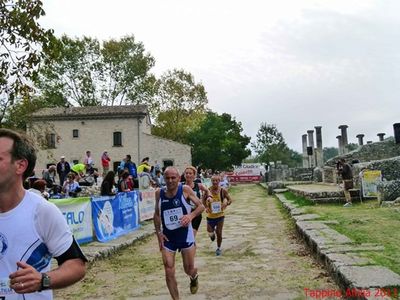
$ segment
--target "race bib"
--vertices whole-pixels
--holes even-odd
[[[219,201],[217,202],[212,202],[211,205],[211,209],[212,213],[217,214],[215,213],[220,213],[221,211],[221,202]]]
[[[177,207],[179,208],[169,209],[164,211],[163,213],[163,217],[165,225],[168,230],[174,230],[181,227],[180,219],[183,217],[183,212],[182,207]]]

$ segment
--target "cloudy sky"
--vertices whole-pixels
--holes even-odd
[[[349,142],[357,142],[355,135],[365,133],[365,140],[378,141],[377,133],[385,132],[387,136],[393,136],[393,123],[400,122],[400,26],[400,0],[322,0],[318,1],[306,0],[115,0],[44,0],[45,18],[41,19],[41,25],[55,30],[56,35],[66,34],[72,37],[89,36],[104,40],[133,34],[157,60],[153,72],[159,75],[169,69],[181,68],[193,74],[197,82],[201,82],[207,89],[210,109],[219,113],[229,113],[242,123],[245,134],[254,139],[261,123],[275,124],[282,133],[290,148],[301,151],[301,135],[315,126],[322,126],[323,146],[337,146],[336,136],[340,134],[338,125],[348,124]]]

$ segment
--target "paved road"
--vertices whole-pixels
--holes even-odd
[[[339,289],[331,280],[322,267],[312,259],[301,241],[297,240],[289,221],[275,198],[270,197],[262,187],[255,185],[241,185],[231,189],[234,202],[228,209],[224,227],[223,256],[215,257],[215,242],[211,242],[206,234],[204,219],[198,237],[197,265],[199,269],[199,277],[200,287],[197,295],[191,295],[189,291],[189,279],[184,275],[181,265],[181,259],[177,258],[177,279],[182,299],[305,299],[304,288],[323,290],[335,290]],[[62,291],[57,291],[55,299],[170,299],[165,283],[163,270],[155,236],[153,236],[128,248],[110,258],[94,263],[84,281]]]

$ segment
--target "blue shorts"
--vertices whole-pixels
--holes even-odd
[[[216,218],[207,218],[207,224],[211,226],[210,227],[214,230],[218,223],[222,222],[223,220],[224,222],[224,216]]]
[[[169,251],[172,252],[176,252],[178,249],[179,253],[182,249],[183,250],[190,248],[196,244],[193,242],[189,243],[185,242],[179,242],[165,241],[164,239],[164,248]]]

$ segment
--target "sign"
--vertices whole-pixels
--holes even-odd
[[[140,217],[140,221],[148,220],[153,218],[154,213],[155,209],[155,190],[146,190],[144,191],[140,191],[139,212]]]
[[[92,224],[92,215],[90,199],[89,197],[81,197],[77,198],[50,199],[48,200],[55,204],[60,210],[63,214],[75,238],[79,244],[91,242],[93,240],[92,231],[93,233]]]
[[[378,182],[379,184],[382,180],[382,174],[380,170],[364,170],[361,175],[362,193],[363,197],[377,197],[378,195],[377,188]]]
[[[101,242],[106,242],[128,233],[138,228],[139,226],[139,216],[138,191],[133,191],[131,192],[123,192],[113,196],[96,197],[92,198],[92,214],[93,224],[97,239]]]
[[[260,182],[262,178],[260,175],[256,176],[249,176],[243,175],[239,176],[235,175],[228,175],[229,181],[231,183],[235,183],[252,182]]]

